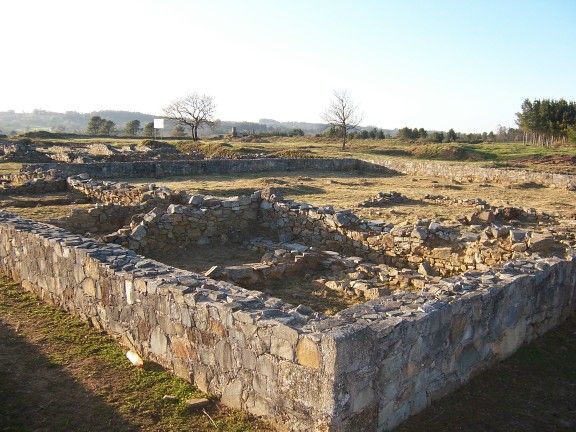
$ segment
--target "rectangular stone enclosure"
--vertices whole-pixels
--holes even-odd
[[[193,382],[201,389],[221,396],[223,403],[274,419],[294,430],[388,430],[485,368],[511,354],[521,345],[553,327],[575,308],[576,259],[551,258],[508,263],[496,278],[492,270],[480,274],[465,283],[474,286],[445,301],[424,297],[411,314],[397,313],[398,305],[393,296],[381,297],[349,308],[335,317],[320,317],[254,291],[160,264],[114,244],[103,245],[52,226],[33,222],[3,213],[0,217],[0,255],[2,270],[44,299],[89,320],[96,326],[122,337],[123,343]]]

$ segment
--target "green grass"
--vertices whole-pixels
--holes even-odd
[[[98,397],[106,401],[106,408],[113,411],[141,430],[158,431],[179,431],[183,430],[244,432],[256,430],[272,430],[266,425],[245,414],[220,407],[214,402],[207,411],[214,422],[204,413],[190,411],[185,403],[187,399],[207,396],[187,382],[178,378],[154,364],[146,363],[144,369],[135,369],[125,357],[125,352],[112,337],[96,330],[72,315],[41,302],[32,294],[25,291],[17,284],[0,276],[0,325],[4,323],[21,330],[24,335],[22,343],[27,344],[33,341],[41,348],[41,354],[36,358],[17,358],[17,362],[31,361],[30,367],[56,371],[63,370],[74,375],[74,381],[86,387],[86,393],[90,393],[89,388],[93,388]],[[0,430],[18,429],[27,424],[28,413],[38,411],[25,399],[30,390],[25,387],[33,386],[34,382],[18,382],[19,387],[8,395],[4,395],[0,385],[0,412],[11,407],[14,417],[11,424],[2,424],[3,418],[0,414]],[[53,410],[48,406],[41,414],[43,419],[49,418],[52,427],[48,425],[48,430],[57,430],[67,423],[66,413],[59,410],[56,403]],[[86,423],[82,425],[84,430],[104,430],[98,420],[88,420],[94,412],[87,412]],[[176,396],[177,400],[168,402],[162,399],[164,395]],[[104,380],[96,378],[101,371],[105,371]],[[65,379],[62,386],[69,385],[72,391],[78,391],[71,384],[67,384]],[[20,416],[13,411],[16,405],[22,412]]]
[[[495,159],[503,161],[507,161],[522,158],[550,156],[576,156],[576,145],[572,145],[552,147],[548,147],[532,145],[525,145],[521,143],[495,143],[491,144],[486,144],[470,145],[468,146],[494,156]]]

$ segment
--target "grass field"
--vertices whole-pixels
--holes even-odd
[[[231,152],[254,152],[271,153],[292,150],[306,150],[317,156],[331,157],[351,155],[381,155],[391,157],[409,157],[414,156],[426,158],[438,158],[442,156],[442,149],[456,147],[470,151],[474,160],[473,152],[477,154],[483,160],[489,160],[508,161],[520,158],[564,155],[569,156],[576,156],[576,145],[557,146],[549,147],[506,142],[471,144],[445,143],[441,144],[417,143],[403,142],[395,139],[375,140],[366,140],[354,139],[349,142],[345,151],[341,151],[341,144],[338,139],[319,137],[265,137],[254,139],[250,142],[245,142],[240,139],[213,139],[201,141],[196,143],[188,139],[166,141],[185,151],[194,148],[215,149],[222,144]],[[85,138],[87,139],[35,140],[38,144],[47,143],[57,145],[83,145],[95,143],[103,143],[115,146],[137,145],[144,139],[102,138]],[[429,150],[420,152],[411,150],[421,148]],[[448,152],[446,157],[454,156]]]
[[[18,172],[22,166],[22,164],[20,163],[8,162],[2,162],[4,163],[0,163],[0,175],[10,174]]]
[[[21,215],[26,218],[44,222],[53,219],[62,218],[67,216],[76,208],[88,208],[93,206],[93,204],[87,204],[88,200],[87,197],[79,193],[63,192],[55,192],[41,195],[22,195],[16,196],[4,195],[0,195],[0,208],[5,211]]]

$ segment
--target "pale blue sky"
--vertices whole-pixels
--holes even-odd
[[[514,115],[524,98],[557,98],[576,99],[576,0],[396,1],[263,1],[103,0],[91,3],[68,0],[22,0],[2,4],[1,51],[4,58],[0,80],[0,110],[28,111],[37,108],[57,111],[119,109],[157,113],[172,100],[193,91],[214,95],[218,118],[232,120],[257,120],[264,117],[282,120],[319,121],[333,89],[348,89],[364,113],[364,123],[390,128],[407,126],[465,131],[492,130],[499,124],[514,126]]]

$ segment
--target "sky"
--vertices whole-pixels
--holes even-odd
[[[563,98],[576,101],[576,0],[402,0],[289,0],[202,0],[101,0],[94,2],[59,0],[21,0],[2,3],[0,11],[0,56],[0,110],[30,111],[34,109],[87,112],[109,109],[161,114],[163,106],[194,91],[215,97],[218,119],[256,121],[261,118],[289,121],[320,122],[334,90],[348,89],[364,117],[363,124],[386,128],[423,127],[429,130],[490,131],[499,124],[511,126],[524,98]]]

